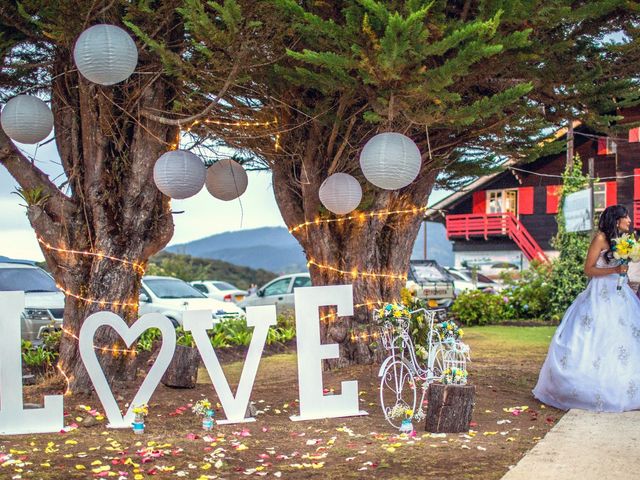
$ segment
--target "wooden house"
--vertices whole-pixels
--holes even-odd
[[[562,182],[561,175],[566,166],[566,152],[541,158],[524,165],[518,165],[513,161],[507,161],[503,172],[481,177],[460,190],[431,206],[426,215],[428,220],[444,222],[448,238],[452,241],[456,267],[465,261],[473,263],[510,262],[524,268],[532,258],[545,259],[557,254],[550,243],[553,236],[557,233],[556,214],[558,210],[558,195]],[[620,203],[627,207],[635,223],[640,226],[640,128],[629,130],[627,138],[610,138],[602,136],[578,124],[574,128],[574,150],[581,157],[585,175],[588,168],[588,158],[594,158],[595,177],[600,180],[594,185],[594,205],[596,213],[613,204]],[[636,122],[640,120],[640,111],[637,115],[625,114],[625,122]],[[566,130],[558,133],[558,138],[565,136]]]

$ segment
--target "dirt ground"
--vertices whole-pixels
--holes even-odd
[[[0,478],[66,479],[71,478],[120,478],[131,479],[160,478],[243,478],[254,476],[301,479],[316,478],[395,478],[499,479],[561,418],[562,412],[539,404],[530,394],[547,348],[510,348],[484,341],[473,329],[468,329],[467,340],[473,349],[473,361],[469,366],[469,383],[476,386],[476,402],[470,431],[465,434],[429,434],[418,424],[416,437],[401,435],[387,424],[378,405],[378,366],[358,366],[324,373],[326,389],[340,393],[340,381],[358,380],[361,406],[370,415],[359,417],[292,422],[288,416],[297,414],[297,370],[295,352],[279,353],[263,358],[254,386],[252,400],[258,411],[255,422],[231,425],[217,425],[211,433],[202,431],[200,420],[189,408],[192,403],[206,397],[215,403],[218,399],[203,368],[196,389],[180,390],[159,386],[150,401],[145,433],[135,436],[130,429],[119,430],[107,429],[97,397],[65,396],[66,432],[59,433],[0,437]],[[42,391],[60,393],[61,384],[52,380],[45,386],[25,387],[25,402],[42,403]],[[234,354],[225,354],[222,361],[231,383],[238,378],[242,363],[234,361]],[[133,388],[117,392],[123,404],[135,394]],[[216,417],[225,418],[219,410]]]

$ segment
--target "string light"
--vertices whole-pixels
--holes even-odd
[[[360,271],[354,268],[350,271],[343,270],[327,265],[320,264],[311,259],[307,263],[308,267],[312,265],[320,269],[327,270],[347,276],[350,276],[354,278],[359,276],[363,277],[380,278],[388,278],[396,280],[407,280],[407,274],[386,274],[367,272]]]
[[[75,294],[70,291],[65,289],[59,285],[56,285],[64,294],[80,300],[84,301],[88,303],[97,304],[102,307],[110,305],[116,308],[120,307],[127,308],[125,307],[137,308],[139,303],[127,302],[122,301],[120,302],[113,302],[102,299],[96,299],[90,298]]]
[[[67,395],[71,393],[70,384],[70,380],[69,378],[61,367],[59,363],[55,366],[62,375],[65,380],[66,384],[66,388],[64,394],[62,395]]]
[[[56,247],[49,244],[39,237],[37,237],[38,242],[46,248],[46,249],[58,252],[70,254],[98,257],[100,259],[105,259],[131,266],[135,271],[141,274],[145,273],[144,267],[142,264],[119,258],[101,252],[95,253],[97,252],[80,251]]]
[[[425,212],[427,209],[426,205],[423,207],[415,207],[406,209],[390,211],[387,210],[375,211],[364,213],[357,213],[344,217],[325,219],[316,219],[312,221],[308,221],[300,224],[290,229],[289,232],[292,233],[303,228],[313,225],[316,225],[341,222],[352,220],[358,220],[362,221],[369,217],[369,218],[376,217],[382,217],[391,215],[406,214],[417,214],[421,212]]]
[[[370,339],[374,340],[375,341],[379,338],[380,334],[377,332],[370,334],[366,332],[363,332],[359,334],[357,333],[352,333],[350,338],[353,344],[360,340],[363,342],[365,342]]]
[[[132,356],[136,356],[138,354],[137,350],[131,350],[122,348],[118,348],[116,344],[112,347],[99,347],[94,345],[94,349],[101,352],[107,352],[112,353],[116,356],[120,355],[126,355],[128,354]],[[79,337],[74,334],[70,331],[63,328],[62,330],[64,333],[78,341],[79,341]]]
[[[194,128],[200,124],[212,124],[221,126],[236,127],[266,127],[278,124],[277,118],[272,121],[254,122],[243,121],[233,122],[224,121],[212,119],[196,120],[183,130],[179,130],[176,141],[168,146],[170,150],[175,150],[179,148],[182,133],[189,133]],[[275,142],[275,150],[278,151],[280,147],[280,134],[277,132]]]
[[[381,300],[377,300],[375,301],[368,301],[365,303],[356,304],[355,303],[354,308],[358,308],[365,307],[369,308],[375,305],[386,303],[385,302]],[[330,313],[328,314],[320,317],[320,321],[323,321],[334,318],[338,318],[336,313]]]

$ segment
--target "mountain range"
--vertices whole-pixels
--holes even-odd
[[[285,227],[263,227],[255,229],[225,232],[182,244],[167,247],[166,251],[174,253],[185,254],[197,257],[221,260],[238,265],[246,266],[256,269],[263,269],[279,273],[289,273],[307,271],[306,258],[300,245]],[[446,238],[446,233],[443,225],[435,222],[427,222],[427,258],[436,260],[443,266],[453,265],[452,244]],[[424,222],[414,244],[411,259],[420,259],[424,258]]]

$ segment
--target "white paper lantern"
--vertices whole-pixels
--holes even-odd
[[[411,183],[418,175],[421,165],[421,154],[416,144],[409,138],[403,134],[389,132],[376,135],[365,144],[360,156],[360,164],[364,175],[367,180],[378,187],[388,190],[394,190],[402,188]]]
[[[320,187],[319,192],[320,202],[330,211],[339,215],[347,214],[357,208],[362,198],[362,190],[360,184],[353,176],[343,173],[335,173],[327,178]]]
[[[208,168],[206,179],[206,187],[212,196],[221,200],[228,201],[236,199],[244,193],[248,184],[248,178],[245,170],[240,164],[230,159],[223,159]]]
[[[0,122],[5,133],[13,140],[20,143],[29,144],[35,144],[45,139],[53,129],[53,115],[46,103],[36,97],[28,95],[18,95],[7,102],[2,111]]]
[[[134,41],[126,31],[114,25],[100,24],[91,27],[83,32],[76,41],[74,52],[74,59],[80,73],[91,82],[103,85],[112,85],[125,80],[134,72],[138,59],[138,51]]]
[[[175,150],[164,153],[157,161],[154,167],[153,175],[155,184],[160,191],[166,195],[174,199],[184,199],[192,196],[198,193],[202,188],[204,184],[206,175],[206,168],[198,156],[188,151],[182,150]]]

